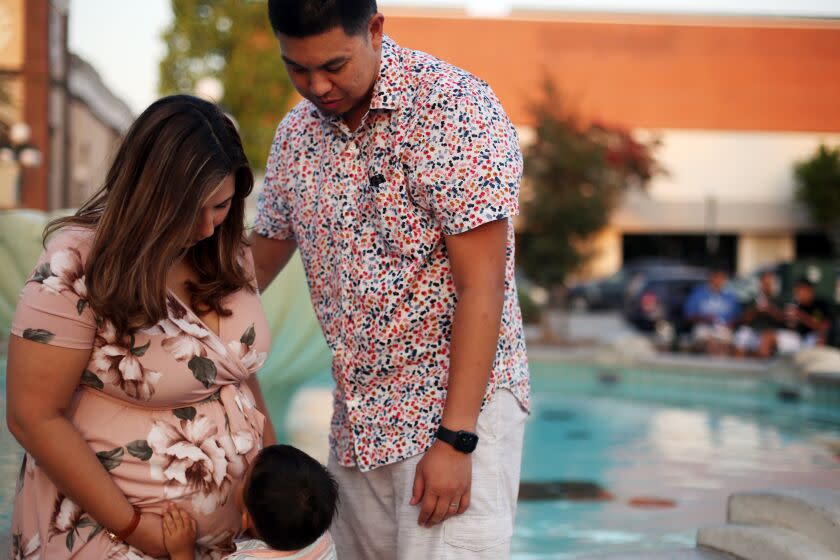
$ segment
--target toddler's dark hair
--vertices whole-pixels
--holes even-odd
[[[273,549],[281,551],[299,550],[315,542],[331,525],[338,504],[338,484],[323,465],[305,453],[289,445],[272,445],[261,450],[255,460],[244,496],[245,505],[262,540]]]

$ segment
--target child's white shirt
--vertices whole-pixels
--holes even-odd
[[[254,560],[264,558],[283,558],[287,560],[337,560],[334,543],[328,531],[327,532],[316,541],[307,547],[297,551],[279,551],[271,549],[265,542],[257,539],[249,539],[236,541],[237,550],[226,557],[225,560]]]

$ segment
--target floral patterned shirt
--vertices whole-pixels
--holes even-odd
[[[96,317],[88,304],[84,271],[94,232],[67,227],[54,235],[21,293],[11,331],[16,335],[37,343],[90,351],[89,361],[67,410],[67,416],[130,502],[145,512],[162,513],[169,501],[177,502],[197,520],[199,532],[195,554],[199,560],[216,560],[233,550],[232,538],[240,529],[241,515],[232,496],[261,445],[264,421],[245,382],[265,363],[271,335],[255,287],[230,294],[222,303],[233,314],[219,318],[219,334],[211,330],[170,291],[167,303],[167,317],[151,327],[120,337],[108,317]],[[141,558],[147,557],[127,544],[113,544],[95,520],[59,491],[28,452],[20,472],[12,522],[12,558]],[[254,276],[250,250],[243,247],[242,264]]]
[[[365,471],[422,453],[432,444],[446,398],[451,330],[456,296],[444,239],[496,220],[508,220],[505,302],[496,356],[485,398],[500,388],[510,389],[524,408],[528,407],[529,383],[523,331],[514,278],[514,235],[510,218],[517,213],[522,161],[516,132],[489,86],[466,72],[421,52],[401,48],[386,36],[370,109],[357,130],[351,132],[340,118],[324,114],[304,99],[281,121],[272,144],[255,227],[257,234],[274,239],[296,239],[306,271],[313,305],[333,355],[333,373],[336,384],[331,446],[342,466],[356,465]]]

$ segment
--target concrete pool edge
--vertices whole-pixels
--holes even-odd
[[[809,488],[788,488],[732,494],[728,500],[727,524],[698,528],[696,548],[583,556],[580,560],[722,560],[726,559],[749,560],[840,560],[840,491]]]
[[[815,348],[804,350],[794,356],[778,357],[770,359],[715,357],[700,355],[656,352],[647,348],[634,337],[627,344],[627,348],[623,347],[624,341],[593,347],[569,348],[545,345],[528,345],[529,360],[592,365],[608,369],[634,367],[661,371],[676,372],[680,370],[717,375],[739,375],[764,379],[786,379],[792,382],[814,381],[827,385],[840,386],[840,350],[832,348]]]

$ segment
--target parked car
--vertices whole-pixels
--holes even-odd
[[[629,290],[645,276],[673,269],[681,269],[687,266],[682,262],[666,258],[647,258],[635,260],[627,264],[614,274],[600,279],[573,284],[565,297],[569,308],[578,311],[583,311],[593,309],[622,309]]]
[[[688,327],[683,318],[683,304],[697,286],[707,281],[709,273],[706,269],[691,267],[680,267],[682,268],[664,269],[647,275],[636,286],[632,287],[624,307],[624,317],[630,324],[643,331],[667,330],[674,334],[686,331]]]
[[[568,308],[577,311],[584,311],[592,309],[618,309],[623,305],[626,289],[631,279],[629,273],[623,269],[614,274],[602,279],[578,283],[572,286],[567,295]]]

